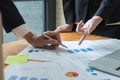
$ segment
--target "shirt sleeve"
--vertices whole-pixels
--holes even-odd
[[[118,0],[102,0],[100,5],[98,9],[94,15],[97,16],[98,16],[102,17],[104,21],[108,21],[107,20],[109,17],[114,8],[116,7]]]
[[[31,32],[29,28],[28,28],[26,24],[22,24],[24,25],[21,25],[13,29],[12,32],[17,36],[21,38],[23,38],[27,33]]]
[[[15,5],[12,0],[0,0],[0,10],[2,14],[2,24],[4,28],[7,33],[12,31],[12,29],[16,28],[16,27],[21,25],[24,24],[25,24],[25,22],[23,18]]]

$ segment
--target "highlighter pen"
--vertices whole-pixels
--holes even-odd
[[[54,39],[49,36],[45,34],[43,34],[41,35],[49,39]],[[66,48],[69,48],[67,46],[61,43],[60,44],[60,45]]]

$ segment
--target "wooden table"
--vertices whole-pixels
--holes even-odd
[[[19,53],[29,45],[27,41],[23,39],[21,40],[16,41],[3,44],[3,60],[5,60],[8,55],[15,55]],[[68,33],[62,33],[60,34],[61,38],[61,40],[66,41],[74,41],[75,39],[75,41],[80,39],[81,35],[81,34],[74,32],[70,32]],[[86,40],[94,40],[107,39],[106,37],[91,35],[90,34],[87,38],[86,36]]]

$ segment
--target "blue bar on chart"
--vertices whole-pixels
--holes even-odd
[[[21,76],[19,80],[27,80],[28,78],[29,77],[22,76],[22,78]]]
[[[48,80],[48,78],[40,78],[40,79],[36,77],[30,77],[30,78],[25,76],[21,76],[19,77],[14,75],[12,76],[7,80]]]
[[[76,52],[80,52],[80,50],[78,49],[72,49]]]
[[[79,49],[83,52],[87,52],[87,50],[83,48]]]
[[[31,53],[33,52],[33,51],[32,49],[27,52]]]
[[[68,53],[73,54],[75,52],[72,50],[68,50],[67,49]]]
[[[7,80],[17,80],[18,76],[12,76]]]
[[[35,77],[31,78],[29,79],[31,80],[38,80],[38,78],[33,78]]]
[[[35,52],[39,52],[39,50],[35,50]]]
[[[36,52],[45,52],[45,50],[37,49],[33,50],[35,49],[31,49],[27,52],[29,53]]]
[[[93,49],[89,48],[85,48],[89,51],[93,51]]]
[[[48,80],[48,78],[42,78],[39,80]]]

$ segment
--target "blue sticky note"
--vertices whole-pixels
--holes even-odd
[[[80,50],[78,49],[72,49],[76,52],[80,52]]]
[[[34,77],[30,78],[30,80],[38,80],[38,78],[32,78]]]
[[[93,51],[93,49],[89,48],[85,48],[89,51]]]
[[[29,78],[27,77],[22,76],[22,78],[21,76],[19,80],[27,80]]]
[[[83,49],[79,49],[83,52],[87,52],[87,50],[82,48]]]
[[[75,53],[71,50],[67,50],[70,54],[73,53]]]
[[[8,79],[11,80],[17,80],[18,76],[12,76]]]

